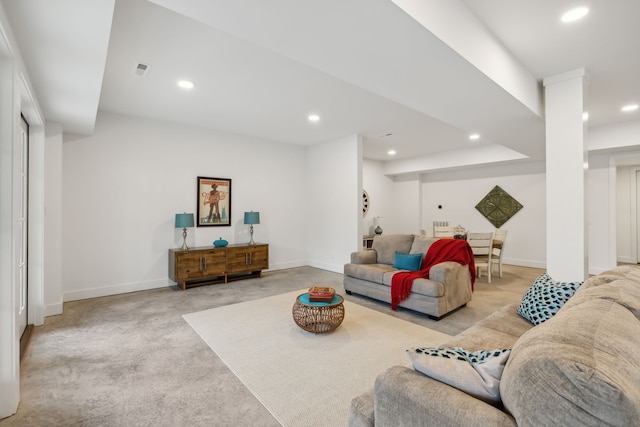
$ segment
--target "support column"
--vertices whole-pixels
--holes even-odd
[[[547,273],[556,281],[584,281],[588,276],[587,207],[586,199],[587,189],[587,168],[586,125],[583,119],[586,102],[585,98],[586,74],[584,68],[544,79],[545,95],[546,151],[546,241],[547,245],[546,254]]]

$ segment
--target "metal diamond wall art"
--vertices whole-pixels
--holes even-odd
[[[497,228],[501,227],[505,223],[519,211],[523,206],[515,199],[498,186],[495,186],[475,207],[483,216]]]

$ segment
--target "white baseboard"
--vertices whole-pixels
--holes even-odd
[[[335,265],[318,262],[315,262],[311,261],[313,262],[308,262],[306,265],[324,270],[325,270],[337,273],[343,274],[344,270],[344,266],[343,264],[339,265]]]
[[[101,297],[139,291],[163,288],[166,287],[176,286],[176,283],[167,278],[141,282],[120,284],[103,287],[64,292],[63,297],[64,302],[74,301],[92,298]],[[269,269],[264,271],[269,271],[292,268],[301,267],[309,264],[304,261],[272,264]],[[46,316],[53,315],[62,314],[62,303],[59,307],[51,306],[51,313],[50,315],[48,306]]]
[[[513,265],[518,266],[535,268],[546,269],[546,262],[538,261],[525,260],[517,259],[503,258],[503,264]]]
[[[44,311],[44,316],[47,317],[52,316],[59,315],[63,314],[63,303],[59,303],[55,304],[50,304],[45,306]]]
[[[160,279],[142,282],[115,285],[104,287],[81,290],[76,291],[64,292],[63,297],[64,302],[74,301],[92,298],[114,295],[125,293],[168,287],[175,285],[170,280],[165,278],[166,279]]]
[[[269,269],[264,271],[271,271],[287,269],[292,268],[303,267],[308,265],[307,261],[301,260],[297,260],[299,261],[294,261],[272,264],[270,264],[270,268]]]

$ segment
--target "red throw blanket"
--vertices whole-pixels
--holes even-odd
[[[428,249],[424,257],[421,270],[417,271],[398,272],[392,277],[391,292],[391,306],[392,310],[396,310],[397,306],[410,295],[413,280],[417,278],[428,278],[431,267],[439,263],[449,261],[456,262],[462,265],[468,265],[471,276],[472,292],[476,276],[473,251],[470,246],[465,240],[453,239],[437,239]]]

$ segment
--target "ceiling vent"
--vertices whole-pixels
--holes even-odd
[[[134,70],[134,74],[141,76],[145,76],[147,74],[150,67],[149,65],[141,63],[137,63]]]

